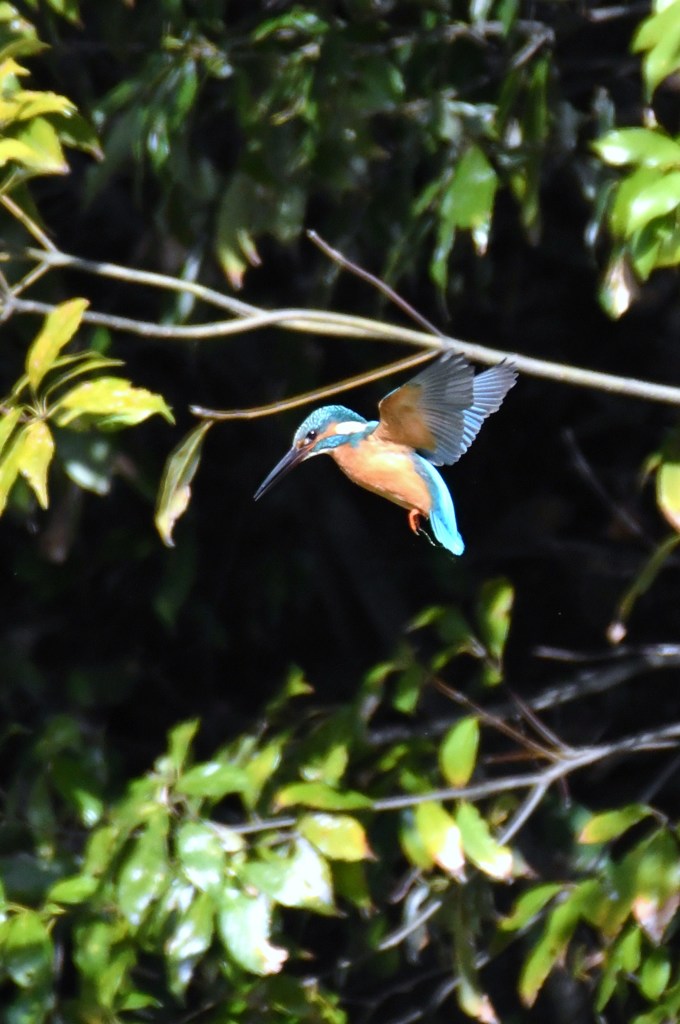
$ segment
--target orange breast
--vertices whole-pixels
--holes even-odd
[[[344,473],[355,483],[407,509],[416,509],[424,515],[429,515],[432,502],[425,480],[417,473],[412,460],[413,451],[404,446],[374,439],[372,434],[356,445],[344,444],[329,452]]]

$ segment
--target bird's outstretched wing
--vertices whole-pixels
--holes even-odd
[[[462,355],[452,354],[442,357],[408,382],[385,396],[379,404],[380,420],[375,432],[379,439],[413,447],[435,465],[454,464],[473,442],[484,420],[499,408],[506,394],[515,383],[517,374],[514,367],[504,362],[475,376],[472,367]]]

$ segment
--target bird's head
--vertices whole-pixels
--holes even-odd
[[[347,441],[368,422],[362,417],[344,406],[332,405],[320,408],[311,413],[296,430],[291,448],[269,474],[253,496],[257,500],[288,472],[305,460],[319,454],[328,453]]]

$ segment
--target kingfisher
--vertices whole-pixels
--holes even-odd
[[[435,540],[455,555],[463,554],[464,544],[458,528],[451,494],[435,466],[454,464],[469,448],[487,417],[498,410],[506,395],[516,382],[517,370],[506,360],[476,376],[470,363],[460,354],[447,353],[403,385],[388,393],[379,403],[379,420],[369,421],[343,405],[328,405],[313,411],[297,429],[290,449],[264,480],[254,495],[256,501],[295,466],[315,456],[327,453],[353,482],[408,510],[409,525],[416,534],[423,532],[423,522],[428,522]]]

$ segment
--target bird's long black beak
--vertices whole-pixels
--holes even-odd
[[[291,470],[301,463],[309,453],[303,448],[292,447],[267,476],[255,493],[254,500],[257,500],[265,494],[278,480],[282,478]]]

